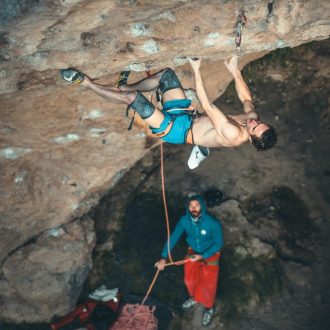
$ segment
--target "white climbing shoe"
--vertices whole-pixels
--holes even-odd
[[[208,326],[211,322],[213,318],[214,312],[214,308],[207,309],[205,308],[203,313],[202,322],[201,321],[202,326]]]
[[[193,169],[197,168],[200,164],[209,154],[209,150],[207,147],[203,147],[196,145],[192,150],[192,151],[187,163],[189,168],[192,169]]]
[[[190,298],[188,299],[182,304],[182,308],[184,309],[188,309],[197,304],[197,302],[192,299],[194,298]]]

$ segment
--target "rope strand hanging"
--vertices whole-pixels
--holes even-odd
[[[167,235],[167,246],[169,259],[172,264],[173,262],[173,260],[171,255],[170,246],[170,229],[168,211],[166,197],[165,187],[164,168],[164,151],[163,144],[162,140],[160,144],[160,148],[161,168],[161,174],[162,190],[162,194],[164,207],[166,223]]]

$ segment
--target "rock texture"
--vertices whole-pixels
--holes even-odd
[[[110,104],[90,92],[74,86],[68,86],[59,79],[58,69],[70,66],[76,67],[102,83],[114,83],[117,73],[123,69],[138,71],[131,79],[143,78],[145,69],[156,70],[167,66],[176,67],[185,87],[193,87],[191,72],[186,64],[185,56],[196,55],[206,57],[203,71],[212,100],[224,91],[230,80],[221,62],[235,52],[235,24],[243,1],[162,1],[161,6],[153,1],[96,1],[80,0],[32,1],[1,1],[2,23],[0,33],[0,118],[0,201],[0,266],[2,270],[0,274],[0,300],[21,310],[19,316],[1,307],[0,318],[17,322],[50,319],[54,313],[60,314],[72,307],[90,262],[89,258],[93,244],[86,243],[86,254],[77,265],[72,265],[65,270],[56,288],[48,293],[48,286],[52,272],[46,262],[41,269],[45,282],[39,282],[40,273],[31,269],[39,269],[42,259],[36,258],[42,243],[55,249],[70,244],[46,235],[49,229],[61,227],[80,217],[98,202],[103,193],[117,182],[133,164],[145,154],[153,143],[138,127],[128,132],[122,106]],[[329,34],[328,1],[275,1],[270,11],[269,1],[244,2],[248,23],[244,28],[241,52],[243,64],[273,49],[294,46],[314,40],[327,38]],[[25,278],[31,283],[39,283],[42,297],[27,294],[19,284],[19,275]],[[42,308],[42,301],[58,300],[61,291],[67,298],[60,309]],[[85,241],[85,230],[82,224],[75,237],[77,244]],[[67,287],[59,288],[72,274],[80,274],[78,283],[68,282]],[[56,254],[51,267],[60,268],[63,263],[63,258]],[[17,264],[21,264],[20,274],[14,273]]]
[[[59,69],[72,64],[89,73],[94,78],[117,72],[125,68],[141,71],[152,68],[162,68],[166,66],[177,66],[186,63],[185,56],[198,54],[213,60],[229,57],[235,49],[234,33],[238,13],[244,1],[179,1],[167,0],[156,6],[154,1],[90,1],[82,0],[64,1],[46,1],[42,4],[34,4],[31,0],[31,9],[27,17],[8,24],[1,34],[5,46],[2,57],[6,62],[6,68],[2,70],[3,77],[1,85],[3,91],[17,91],[17,81],[24,73],[41,72],[47,75],[47,70]],[[244,5],[249,23],[244,30],[242,49],[244,53],[253,53],[288,46],[295,46],[312,40],[326,38],[329,34],[328,26],[329,20],[328,14],[329,6],[326,1],[276,1],[271,12],[268,5],[269,1],[259,0]]]
[[[95,243],[95,236],[92,219],[85,218],[59,228],[49,230],[41,235],[33,242],[28,243],[10,255],[4,263],[2,268],[3,276],[6,280],[0,280],[2,308],[2,315],[5,320],[27,321],[32,322],[49,321],[49,315],[62,315],[69,312],[79,297],[83,283],[92,267],[92,253]],[[13,288],[16,292],[13,298]]]

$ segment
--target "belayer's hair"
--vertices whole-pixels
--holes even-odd
[[[201,196],[197,194],[193,194],[193,195],[188,196],[187,201],[188,205],[191,201],[197,200],[196,201],[200,202],[200,200]]]
[[[262,137],[251,136],[252,143],[257,150],[258,151],[266,150],[271,148],[275,145],[277,140],[277,136],[276,132],[274,128],[270,126],[261,136]]]

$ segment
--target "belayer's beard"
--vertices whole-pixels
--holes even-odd
[[[196,211],[192,211],[191,214],[194,218],[198,218],[199,217],[201,213]]]

